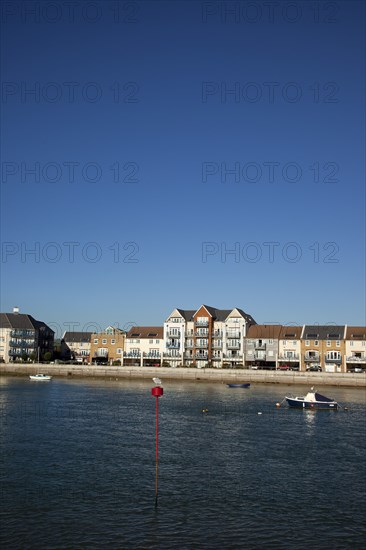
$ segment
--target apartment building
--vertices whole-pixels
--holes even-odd
[[[244,362],[244,342],[248,327],[256,323],[252,317],[239,308],[234,308],[230,310],[223,310],[202,304],[197,310],[174,309],[164,323],[164,350],[163,354],[164,364],[172,366],[195,366],[199,368],[208,367],[229,367],[242,366]]]
[[[125,348],[123,356],[123,366],[161,366],[163,360],[164,340],[163,327],[159,326],[135,326],[126,334]]]
[[[301,341],[301,356],[302,370],[320,368],[327,372],[346,372],[345,350],[346,352],[345,339],[346,329],[345,325],[338,326],[332,325],[304,325]]]
[[[24,361],[31,361],[43,360],[48,353],[52,357],[54,346],[54,332],[46,323],[37,320],[29,314],[23,314],[19,312],[19,308],[14,308],[12,313],[0,313],[0,360],[5,362]]]
[[[346,370],[350,372],[366,372],[366,327],[354,326],[346,326],[346,333],[345,350],[346,360]]]
[[[282,325],[260,325],[256,324],[249,327],[245,345],[245,366],[252,368],[276,368],[278,363],[279,349],[279,341],[282,329],[283,329]]]
[[[116,362],[123,363],[123,356],[125,345],[126,332],[121,329],[112,326],[108,326],[103,332],[91,334],[90,347],[90,360],[91,364],[101,364],[110,365]]]
[[[63,336],[61,342],[61,358],[65,360],[73,360],[77,362],[82,364],[86,364],[90,363],[91,340],[92,332],[72,332],[66,331]]]

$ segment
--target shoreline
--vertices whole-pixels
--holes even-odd
[[[113,378],[150,379],[155,376],[168,380],[206,381],[226,383],[255,383],[288,384],[321,385],[366,388],[366,373],[347,373],[305,372],[239,369],[215,369],[148,367],[115,367],[111,366],[101,367],[69,365],[36,364],[26,365],[0,364],[0,375],[27,376],[38,373],[48,374],[55,377],[80,378],[100,378],[109,379]]]

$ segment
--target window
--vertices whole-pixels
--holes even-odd
[[[149,341],[149,344],[153,344],[153,340],[151,338]]]
[[[273,340],[271,339],[269,339],[268,342],[268,344],[273,344]]]
[[[314,343],[315,346],[318,346],[319,345],[319,341],[317,340],[315,340]]]
[[[122,352],[122,348],[117,348],[116,352],[117,354],[121,354]]]
[[[115,339],[111,339],[111,344],[115,344],[116,342],[116,340]]]
[[[305,343],[306,346],[309,346],[310,345],[310,341],[308,340],[306,340]]]
[[[102,339],[102,345],[106,345],[107,344],[107,340],[106,339]]]
[[[286,346],[286,340],[284,340],[283,343],[284,346]]]
[[[158,340],[157,338],[155,341],[156,344],[159,344],[160,342],[159,338]]]
[[[329,347],[331,346],[331,343],[328,339],[326,342],[326,346]]]
[[[98,344],[98,339],[94,339],[94,344]]]

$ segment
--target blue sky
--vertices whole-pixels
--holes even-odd
[[[241,307],[259,322],[365,324],[365,4],[361,2],[259,2],[84,2],[80,0],[67,8],[63,2],[2,2],[1,191],[2,204],[1,311],[11,311],[14,305],[62,330],[71,325],[80,330],[90,322],[102,327],[112,324],[162,324],[174,307],[192,309],[203,303],[221,308]]]

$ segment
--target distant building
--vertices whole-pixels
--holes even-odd
[[[126,334],[125,348],[123,362],[123,366],[131,366],[135,365],[142,366],[161,366],[163,357],[164,344],[163,333],[163,327],[151,326],[135,326]]]
[[[202,368],[210,366],[219,368],[223,366],[232,367],[243,365],[244,361],[244,343],[248,327],[255,323],[254,319],[242,310],[238,308],[222,310],[206,305],[202,305],[196,310],[175,309],[169,316],[164,324],[164,363],[174,366],[184,365]]]
[[[122,364],[125,345],[126,332],[118,328],[109,325],[102,333],[91,333],[90,354],[90,362],[93,364],[111,364],[114,362],[118,361]]]
[[[34,319],[31,315],[19,313],[19,309],[15,307],[13,313],[0,313],[0,361],[11,362],[22,360],[25,361],[31,360],[35,361],[44,359],[45,354],[49,352],[52,357],[54,345],[54,332],[46,323]]]
[[[346,356],[346,370],[359,372],[361,371],[366,372],[366,327],[354,326],[346,326],[346,333],[345,352]]]
[[[282,368],[287,366],[291,369],[301,370],[301,336],[303,328],[302,326],[282,326],[279,336],[278,349],[278,357],[277,368]]]
[[[61,358],[65,360],[73,360],[79,363],[89,363],[90,361],[91,340],[92,332],[67,332],[63,336],[61,343]]]

